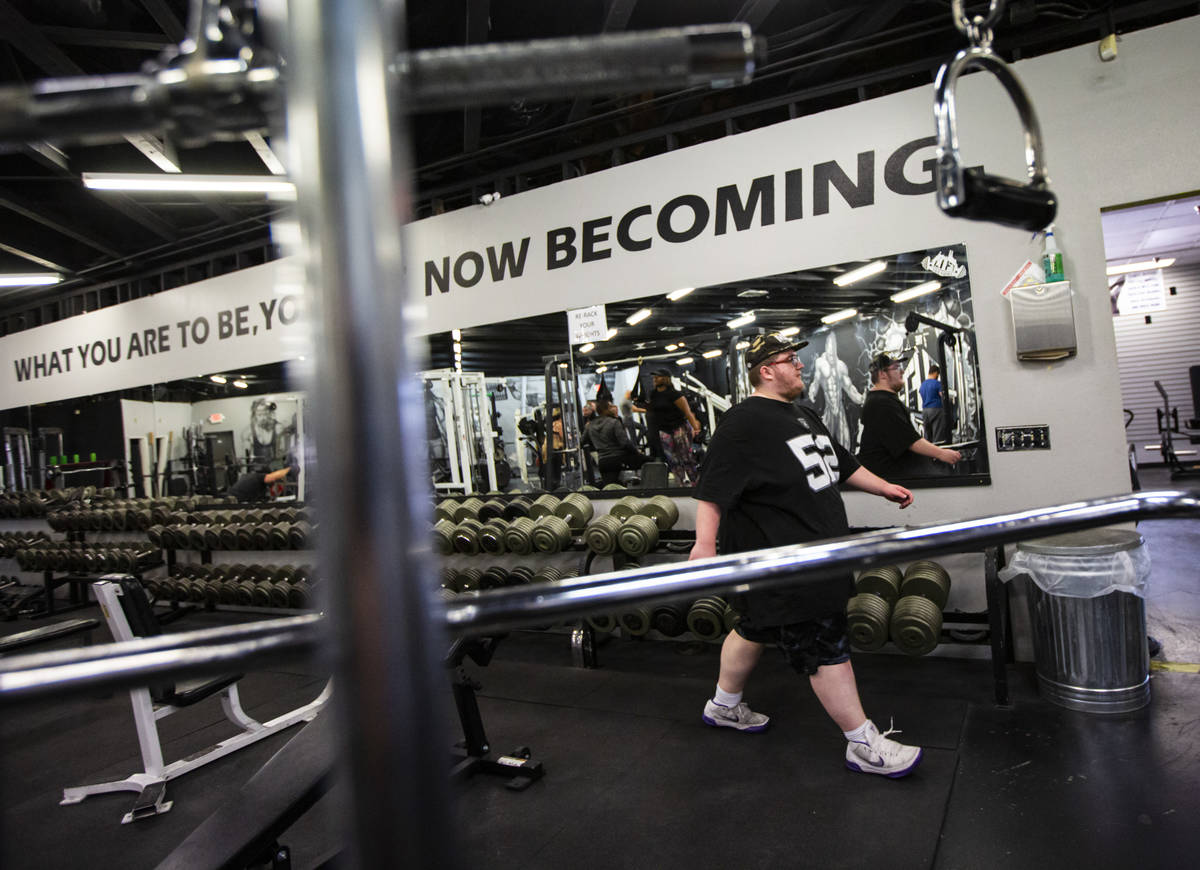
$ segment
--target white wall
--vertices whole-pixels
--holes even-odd
[[[943,217],[930,196],[899,196],[882,185],[882,164],[893,148],[933,133],[932,88],[926,87],[703,144],[505,199],[489,208],[473,207],[423,221],[409,228],[410,275],[424,288],[423,258],[435,259],[530,235],[529,265],[523,277],[435,294],[426,301],[428,331],[671,291],[676,288],[870,258],[883,254],[965,241],[969,256],[987,427],[1043,423],[1050,427],[1052,450],[999,454],[991,450],[991,487],[920,489],[916,504],[903,514],[872,497],[852,493],[847,501],[854,524],[919,523],[989,514],[1129,491],[1123,425],[1099,208],[1200,187],[1200,149],[1195,145],[1196,118],[1200,116],[1200,17],[1124,36],[1118,61],[1104,64],[1091,44],[1016,65],[1041,121],[1052,185],[1060,200],[1056,231],[1074,293],[1078,356],[1056,363],[1026,363],[1016,360],[1009,307],[1000,290],[1027,259],[1040,253],[1027,232]],[[620,216],[641,202],[660,206],[684,192],[710,196],[722,184],[738,183],[743,193],[751,179],[768,174],[776,176],[776,223],[714,237],[712,224],[696,242],[670,245],[657,238],[652,249],[635,254],[615,249],[609,258],[552,271],[546,269],[546,230],[605,215]],[[1015,109],[996,80],[981,73],[962,78],[957,91],[963,161],[1015,179],[1025,175],[1023,143]],[[835,159],[853,175],[857,152],[876,149],[876,198],[871,206],[852,210],[834,194],[827,215],[806,214],[802,220],[783,222],[782,176],[788,169],[801,168],[809,185],[813,163]],[[908,163],[915,181],[925,150]]]

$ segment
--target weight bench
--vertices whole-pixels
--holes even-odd
[[[331,715],[320,716],[305,726],[250,778],[233,799],[227,801],[179,844],[156,870],[202,870],[206,868],[235,868],[266,865],[275,868],[290,867],[290,851],[277,840],[331,788],[335,773],[336,748]]]
[[[0,639],[0,655],[4,654],[23,647],[93,629],[101,625],[97,619],[72,619],[39,628],[13,634]]]
[[[173,803],[166,800],[166,782],[302,721],[312,721],[332,693],[329,684],[315,700],[262,724],[248,716],[241,706],[236,684],[242,674],[224,676],[197,684],[178,686],[169,682],[160,682],[130,690],[130,695],[144,770],[121,780],[64,789],[61,805],[76,804],[91,795],[120,791],[133,791],[139,795],[132,809],[122,819],[123,824],[169,811]],[[225,717],[240,729],[238,734],[179,760],[165,765],[156,721],[219,693]],[[161,629],[141,582],[125,575],[109,575],[92,585],[114,639],[119,642],[161,634]]]

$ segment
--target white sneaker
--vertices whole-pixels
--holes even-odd
[[[768,716],[753,712],[744,701],[732,707],[720,706],[710,699],[705,706],[702,720],[705,724],[716,727],[727,727],[746,732],[755,733],[764,731],[767,727],[770,720]]]
[[[868,722],[868,735],[864,741],[850,741],[846,747],[845,762],[846,767],[859,772],[881,774],[890,778],[900,778],[912,772],[921,761],[924,751],[919,747],[905,745],[888,738],[892,733],[901,733],[891,728],[881,734],[872,722]]]

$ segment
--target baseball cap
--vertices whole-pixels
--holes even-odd
[[[654,376],[673,377],[672,373],[669,369],[665,368],[659,368],[652,370],[651,375]]]
[[[808,342],[804,340],[798,341],[790,341],[779,333],[768,333],[756,336],[751,340],[750,345],[746,352],[746,363],[748,368],[754,368],[778,353],[800,349],[807,346]]]
[[[892,356],[886,353],[881,353],[872,359],[869,368],[871,374],[874,375],[890,367],[895,364],[905,362],[910,358],[907,356]]]

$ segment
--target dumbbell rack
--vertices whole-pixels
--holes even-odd
[[[192,599],[191,603],[198,605],[203,604],[204,610],[278,615],[281,608],[293,612],[304,612],[304,608],[289,607],[285,608],[218,602],[207,598],[203,603]],[[217,551],[209,547],[193,547],[179,548],[171,546],[163,546],[168,576],[174,576],[182,563],[179,558],[179,552],[195,552],[199,554],[199,565],[214,565],[213,553]],[[258,554],[254,564],[262,563],[262,554],[268,553],[275,557],[270,561],[280,564],[290,564],[288,560],[277,562],[278,557],[284,554],[314,553],[309,545],[302,549],[283,548],[267,549],[241,549],[219,550],[223,552]],[[206,506],[190,513],[201,513],[207,510],[230,510],[264,508],[264,505],[235,505],[226,504]],[[287,507],[303,511],[311,509],[308,505],[298,502],[289,502]],[[170,599],[165,602],[174,610],[179,608],[183,602],[177,599]]]
[[[37,599],[45,600],[45,610],[30,615],[32,619],[39,619],[54,616],[89,606],[93,603],[89,598],[87,591],[91,584],[110,571],[96,572],[69,570],[63,573],[56,572],[53,568],[45,568],[41,571],[42,587],[23,596],[12,609],[17,612],[26,604]],[[65,531],[65,540],[56,542],[45,539],[45,543],[86,543],[86,532],[82,530]],[[140,579],[143,571],[163,565],[161,558],[155,562],[137,564],[133,570],[123,569],[123,572]],[[68,598],[66,604],[59,604],[53,593],[61,586],[68,586]]]

